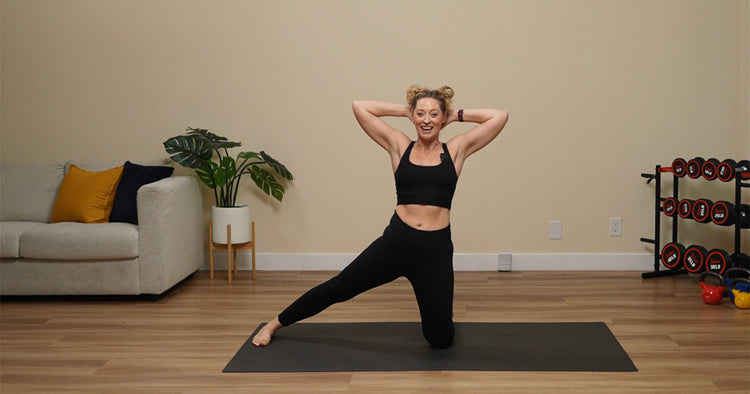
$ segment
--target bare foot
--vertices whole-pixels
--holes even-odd
[[[276,316],[272,321],[263,326],[259,332],[253,337],[252,343],[256,346],[265,346],[269,344],[273,336],[282,326],[280,322]]]

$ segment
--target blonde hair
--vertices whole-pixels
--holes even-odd
[[[418,85],[411,85],[406,92],[407,103],[412,111],[413,111],[416,105],[417,101],[423,98],[431,98],[436,99],[440,104],[441,110],[445,115],[450,110],[451,104],[454,94],[454,92],[452,88],[448,86],[443,86],[436,90],[429,89]]]

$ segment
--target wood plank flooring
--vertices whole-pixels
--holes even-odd
[[[738,310],[726,300],[722,305],[708,306],[701,300],[696,274],[643,280],[637,272],[456,272],[454,320],[472,322],[562,322],[605,321],[640,371],[628,373],[544,372],[401,372],[225,374],[220,371],[259,324],[268,320],[304,291],[334,274],[330,272],[293,272],[259,271],[255,282],[245,270],[230,285],[220,270],[213,281],[202,271],[156,303],[132,298],[4,299],[0,305],[0,393],[55,393],[156,392],[164,393],[405,392],[456,393],[557,392],[750,392],[750,310]],[[418,310],[408,282],[401,279],[326,310],[307,322],[418,321]]]

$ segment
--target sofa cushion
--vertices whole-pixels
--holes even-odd
[[[128,223],[82,223],[66,222],[33,227],[25,230],[20,239],[20,257],[40,259],[79,260],[110,259],[118,259],[133,258],[138,256],[138,227]]]
[[[64,163],[51,163],[47,164],[0,164],[0,221],[20,221],[49,222],[58,190],[64,177]]]
[[[20,257],[20,249],[19,251],[20,238],[23,233],[30,228],[38,226],[44,226],[48,223],[34,222],[19,222],[5,221],[0,223],[0,258],[16,258]]]
[[[62,182],[53,210],[52,223],[65,222],[100,223],[108,222],[114,200],[115,193],[123,170],[122,166],[103,171],[94,172],[81,169],[75,165],[71,165]]]
[[[124,165],[122,175],[116,192],[112,211],[109,218],[110,222],[122,222],[138,224],[137,215],[137,203],[136,199],[138,190],[141,186],[169,177],[173,174],[175,168],[167,166],[144,166],[132,163],[128,160]]]
[[[65,173],[67,173],[72,165],[74,165],[86,171],[102,171],[114,168],[119,166],[123,166],[123,161],[117,162],[91,161],[83,160],[72,160],[65,163]],[[142,161],[138,161],[137,164],[151,166],[171,166],[172,161],[168,158],[157,159]]]
[[[105,260],[89,260],[72,263],[68,261],[58,260],[19,260],[15,261],[8,259],[0,261],[0,280],[2,284],[0,288],[0,294],[16,296],[63,295],[119,295],[140,294],[139,267],[137,258],[133,259]]]

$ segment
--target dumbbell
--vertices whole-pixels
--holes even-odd
[[[736,252],[731,255],[731,263],[732,267],[739,268],[750,269],[750,256],[744,253],[740,252]]]
[[[684,219],[692,219],[693,215],[693,203],[696,201],[685,198],[683,198],[677,205],[677,215]]]
[[[686,169],[687,176],[692,179],[698,179],[702,174],[702,168],[705,161],[702,157],[695,157],[687,162]]]
[[[716,272],[714,273],[722,274],[728,269],[731,264],[731,258],[728,252],[724,250],[720,249],[713,249],[707,254],[704,265],[707,271]]]
[[[672,165],[672,170],[673,174],[677,177],[684,177],[686,174],[687,167],[687,163],[685,159],[681,158],[677,158],[673,160]],[[733,174],[734,173],[734,169],[732,169]]]
[[[671,269],[677,268],[682,263],[683,259],[686,249],[682,244],[678,243],[666,243],[662,249],[661,256],[661,260],[663,265],[668,268]]]
[[[676,199],[673,197],[669,197],[664,200],[663,204],[662,209],[665,215],[671,217],[675,215],[677,211],[677,207],[678,203]]]
[[[719,159],[711,158],[703,163],[701,168],[702,170],[703,177],[708,180],[713,180],[717,178],[718,174],[718,167],[720,163]]]
[[[730,159],[726,159],[720,163],[717,167],[717,176],[721,181],[728,182],[734,179],[736,174],[736,168],[740,168],[744,171],[750,170],[750,160],[742,160],[738,162],[734,160]],[[745,172],[741,175],[743,179],[750,179],[750,172]]]
[[[685,251],[683,262],[685,269],[689,272],[693,273],[697,273],[703,270],[706,258],[708,251],[705,247],[698,245],[690,245]]]
[[[702,199],[695,200],[692,204],[692,208],[691,213],[693,219],[701,223],[706,223],[711,221],[711,214],[710,214],[713,203],[711,200],[700,198]]]
[[[678,214],[681,218],[688,219],[692,218],[692,209],[694,201],[695,200],[687,199],[683,199],[679,201],[678,206]]]
[[[734,179],[735,173],[735,169],[737,166],[737,161],[730,159],[726,159],[720,163],[717,169],[717,176],[720,180],[724,182],[728,182]]]
[[[711,207],[710,217],[712,222],[718,225],[729,226],[734,225],[737,221],[735,205],[727,201],[716,201]],[[750,205],[746,204],[742,204],[740,207],[740,216],[739,220],[741,228],[750,228]]]

